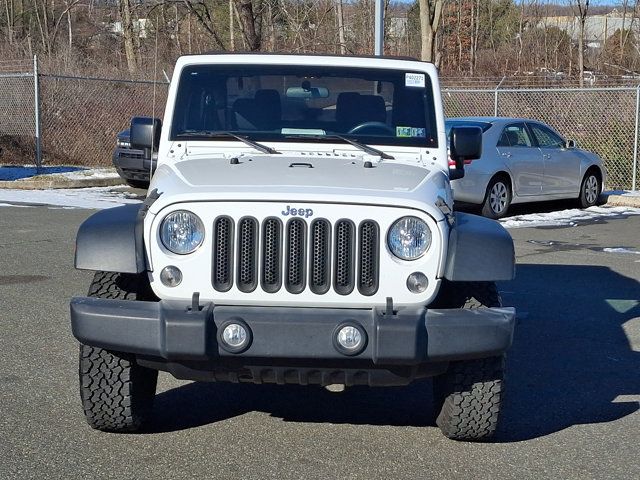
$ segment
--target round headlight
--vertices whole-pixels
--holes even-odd
[[[422,220],[416,217],[408,216],[398,220],[393,224],[389,230],[387,239],[389,248],[394,255],[403,260],[414,260],[420,258],[428,249],[431,243],[431,232],[427,224]]]
[[[163,220],[160,229],[160,238],[164,246],[171,252],[182,255],[191,253],[197,249],[202,243],[204,239],[204,227],[202,222],[198,216],[188,211],[180,210],[168,214]]]

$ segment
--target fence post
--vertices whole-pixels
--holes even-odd
[[[636,185],[637,178],[637,167],[639,143],[639,139],[640,103],[640,83],[636,88],[636,102],[635,121],[634,144],[633,164],[632,181],[632,190],[637,190],[637,183]]]
[[[499,83],[495,88],[494,93],[494,116],[497,117],[498,115],[498,108],[499,104],[498,103],[498,99],[499,89],[502,84],[506,78],[506,76],[503,76],[503,77]]]
[[[34,90],[34,103],[35,125],[36,158],[36,165],[38,169],[42,166],[41,134],[40,113],[40,103],[39,80],[38,68],[37,55],[34,55],[33,66]]]

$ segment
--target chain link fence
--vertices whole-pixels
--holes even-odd
[[[59,163],[98,166],[105,166],[110,164],[117,134],[128,127],[133,116],[153,116],[162,117],[167,95],[167,83],[158,83],[154,86],[153,82],[74,77],[51,75],[41,75],[40,81],[41,91],[41,108],[43,147],[43,158],[46,163]]]
[[[638,189],[638,101],[640,97],[640,88],[612,87],[608,88],[575,88],[563,89],[555,88],[533,89],[456,89],[450,88],[443,90],[445,113],[448,117],[465,116],[497,116],[530,118],[542,121],[552,126],[566,138],[574,139],[581,148],[595,152],[603,159],[608,172],[607,189]]]
[[[27,62],[0,61],[0,163],[30,163],[34,162],[36,150],[35,145],[36,128],[35,117],[35,93],[33,65]]]
[[[27,65],[12,65],[8,69],[0,60],[0,163],[27,164],[36,160],[36,139],[39,129],[36,114],[38,106],[40,114],[42,161],[48,164],[72,164],[98,166],[110,165],[117,132],[127,128],[132,116],[163,116],[167,92],[167,82],[138,81],[37,74]],[[608,172],[607,189],[638,189],[638,111],[640,107],[640,87],[578,88],[455,88],[449,83],[441,90],[447,117],[468,116],[507,116],[533,118],[548,123],[566,137],[576,140],[579,146],[597,153],[603,158]],[[37,102],[34,92],[37,86],[41,92]]]

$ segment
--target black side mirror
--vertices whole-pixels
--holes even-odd
[[[575,140],[574,140],[568,139],[570,140],[566,140],[565,144],[565,148],[567,149],[571,149],[576,148],[576,144]]]
[[[480,158],[482,149],[482,128],[473,126],[460,126],[451,128],[450,137],[450,143],[449,147],[451,159],[455,162],[455,168],[449,170],[449,176],[452,180],[464,177],[464,162],[467,160],[474,160]]]
[[[131,119],[130,132],[130,138],[131,148],[144,150],[146,158],[151,158],[151,149],[157,151],[159,144],[162,124],[160,119],[147,117],[135,117]]]

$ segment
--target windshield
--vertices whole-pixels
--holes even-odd
[[[465,126],[473,126],[482,128],[483,133],[487,131],[492,125],[491,123],[487,122],[467,120],[446,120],[445,123],[446,136],[449,137],[450,133],[452,127]]]
[[[184,67],[180,77],[170,135],[172,140],[184,138],[218,141],[224,136],[211,136],[216,132],[231,132],[256,141],[304,141],[305,137],[314,142],[325,140],[335,142],[335,134],[366,144],[430,147],[437,147],[437,133],[431,83],[426,73],[386,69],[276,65],[197,65]]]

